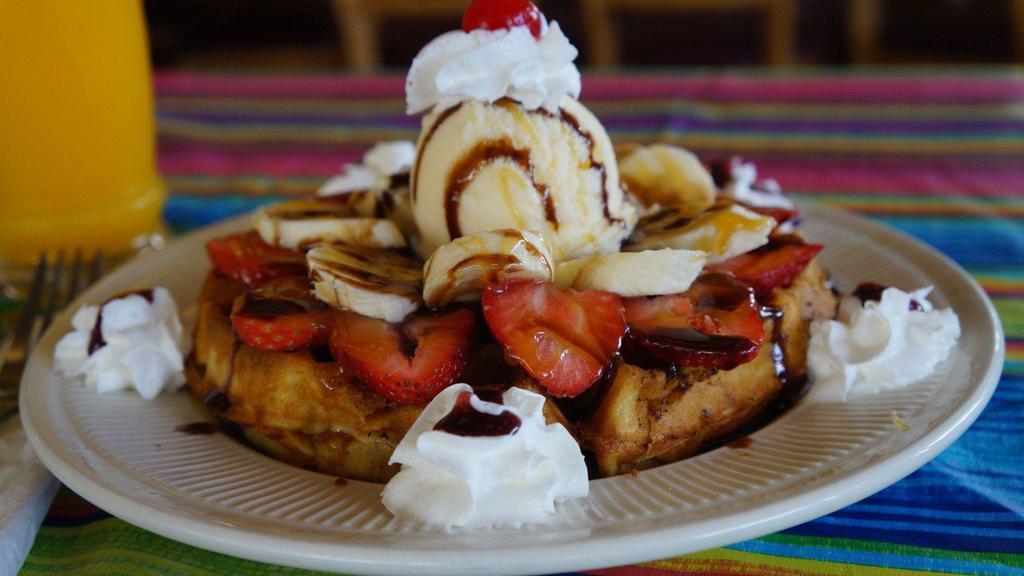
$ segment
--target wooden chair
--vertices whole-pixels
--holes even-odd
[[[897,61],[930,62],[931,58],[923,57],[919,54],[905,55],[894,54],[883,51],[879,43],[884,19],[885,0],[846,0],[847,14],[847,47],[853,64],[873,64]],[[1016,59],[1024,62],[1024,0],[1008,0],[1008,14]]]
[[[407,19],[449,17],[459,18],[466,7],[468,0],[332,0],[337,26],[343,37],[344,50],[347,63],[352,69],[365,72],[379,68],[381,64],[380,34],[379,30],[381,21],[388,18]]]
[[[587,35],[590,64],[607,68],[621,64],[620,36],[613,23],[617,20],[616,16],[623,13],[653,12],[658,13],[710,13],[756,11],[764,12],[766,19],[764,47],[765,62],[774,65],[788,65],[794,62],[795,55],[797,0],[580,0]]]
[[[1009,0],[1011,23],[1015,55],[1018,62],[1024,62],[1024,0]]]

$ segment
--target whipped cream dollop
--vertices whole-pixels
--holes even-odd
[[[588,496],[589,487],[587,470],[578,444],[561,424],[546,424],[543,413],[544,397],[519,388],[510,388],[502,396],[503,404],[484,401],[474,395],[469,398],[471,407],[480,413],[497,416],[507,411],[519,419],[519,427],[514,433],[497,436],[465,436],[434,429],[438,423],[453,411],[462,393],[473,392],[467,384],[455,384],[442,391],[426,408],[397,447],[390,462],[402,464],[402,469],[385,487],[382,497],[384,505],[395,515],[446,528],[459,527],[516,526],[549,520],[555,515],[555,502]]]
[[[843,401],[850,395],[870,394],[907,385],[928,376],[949,354],[961,333],[957,315],[950,309],[936,310],[927,298],[932,289],[928,287],[910,293],[894,288],[887,288],[882,292],[880,300],[869,300],[863,303],[856,297],[848,296],[841,300],[838,320],[819,320],[811,323],[811,338],[808,351],[808,370],[814,382],[813,394],[818,399],[826,401]]]
[[[544,23],[540,39],[535,38],[526,26],[517,26],[507,30],[452,31],[438,37],[426,45],[415,58],[408,73],[406,85],[407,113],[414,114],[435,108],[444,109],[465,100],[475,100],[491,103],[506,97],[518,101],[528,110],[535,110],[542,107],[550,111],[556,111],[565,96],[578,97],[581,90],[581,76],[574,62],[579,53],[563,33],[557,22]]]
[[[731,199],[754,207],[794,209],[795,205],[793,201],[784,196],[778,183],[773,179],[758,180],[758,174],[755,164],[751,162],[740,162],[732,167],[731,178],[721,190],[721,194]]]
[[[399,140],[378,143],[365,153],[360,163],[351,163],[344,167],[342,173],[332,177],[321,186],[317,192],[317,196],[330,196],[359,191],[387,189],[390,185],[392,177],[410,172],[416,153],[416,144],[410,141]]]
[[[85,386],[99,393],[128,389],[133,387],[144,399],[153,399],[165,389],[176,389],[184,383],[184,356],[190,344],[178,316],[176,304],[166,288],[157,288],[117,297],[99,306],[81,306],[72,319],[72,330],[59,341],[55,350],[55,366],[63,375],[71,377],[84,377]]]

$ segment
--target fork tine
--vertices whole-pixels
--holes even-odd
[[[71,270],[71,274],[67,290],[65,303],[69,304],[79,294],[81,274],[83,267],[83,249],[77,248],[74,253]]]
[[[61,288],[66,272],[64,265],[65,253],[63,249],[60,249],[57,254],[55,263],[51,274],[46,304],[44,308],[41,330],[45,330],[52,321],[53,316],[55,312],[59,307],[59,299]]]
[[[89,279],[89,284],[90,286],[98,280],[102,274],[104,263],[104,252],[99,248],[95,253],[92,262]]]
[[[14,343],[15,338],[14,333],[9,331],[1,335],[2,339],[0,342],[0,373],[2,373],[4,364],[10,353]]]
[[[44,252],[40,256],[28,295],[24,304],[18,326],[15,332],[15,340],[27,347],[32,329],[39,311],[39,304],[46,278],[48,267],[48,254]]]

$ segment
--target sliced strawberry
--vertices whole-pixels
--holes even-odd
[[[510,29],[516,26],[526,26],[534,37],[540,39],[542,30],[542,16],[540,10],[529,0],[474,0],[467,8],[463,16],[462,26],[464,32],[470,32],[477,29],[490,30]]]
[[[707,168],[712,177],[716,187],[720,189],[725,187],[728,183],[732,181],[735,170],[743,163],[742,159],[738,155],[724,158],[718,158],[707,163]]]
[[[259,350],[273,352],[284,352],[310,348],[323,344],[330,333],[329,319],[326,307],[312,296],[308,280],[303,277],[287,277],[270,281],[237,299],[231,314],[232,325],[240,341]]]
[[[732,273],[735,277],[751,286],[759,298],[765,298],[774,288],[788,286],[821,250],[824,246],[806,243],[797,235],[780,235],[771,238],[768,244],[755,250],[720,263],[708,266],[706,270]]]
[[[306,259],[302,253],[270,245],[263,241],[255,231],[251,231],[217,238],[207,242],[206,249],[212,264],[219,272],[251,287],[256,287],[272,279],[289,276],[306,276]]]
[[[579,291],[559,287],[549,282],[518,280],[501,287],[489,287],[484,290],[482,300],[484,316],[494,336],[504,347],[506,356],[516,361],[554,397],[574,397],[596,383],[620,346],[626,328],[621,297],[610,293],[595,291]]]
[[[764,339],[763,324],[751,289],[725,274],[703,274],[685,293],[662,296],[626,299],[625,312],[630,332],[629,346],[623,348],[633,354],[642,351],[657,360],[683,366],[729,369],[752,360],[757,354]]]
[[[460,377],[468,361],[469,353],[475,334],[476,314],[465,308],[457,308],[439,313],[429,313],[410,316],[399,325],[347,311],[336,312],[333,318],[334,328],[329,341],[330,348],[336,360],[373,390],[399,404],[424,404]]]

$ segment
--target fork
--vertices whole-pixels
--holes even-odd
[[[94,283],[101,276],[104,265],[104,256],[102,250],[97,250],[90,259],[86,260],[82,249],[76,249],[70,266],[65,264],[65,252],[63,248],[54,254],[52,266],[49,252],[45,252],[40,255],[17,327],[12,331],[8,331],[0,341],[0,422],[18,411],[18,399],[19,377],[30,352],[52,320],[56,312],[68,305],[83,290]]]

